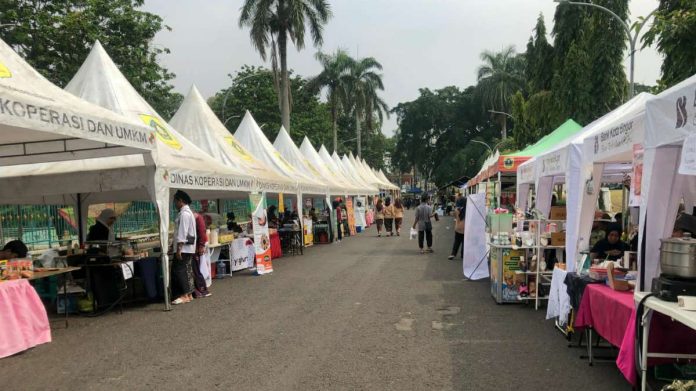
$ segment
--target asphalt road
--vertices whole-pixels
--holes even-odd
[[[488,281],[472,282],[462,279],[461,263],[446,260],[453,238],[450,220],[435,223],[435,254],[420,255],[416,243],[405,236],[376,238],[375,228],[337,244],[317,246],[305,250],[305,255],[274,260],[274,273],[263,277],[241,272],[230,279],[216,280],[211,288],[213,296],[163,312],[163,304],[127,309],[123,314],[113,313],[97,318],[72,317],[68,330],[56,323],[52,342],[0,361],[2,390],[400,390],[630,390],[613,363],[589,367],[578,348],[568,348],[565,340],[544,317],[545,311],[521,305],[496,305],[490,296]]]

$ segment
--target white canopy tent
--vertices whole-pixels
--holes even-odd
[[[168,248],[169,214],[172,194],[174,189],[186,189],[192,197],[199,199],[223,198],[233,192],[248,192],[254,190],[254,178],[224,165],[210,157],[166,123],[144,99],[133,88],[97,41],[86,60],[66,88],[70,92],[87,100],[122,114],[135,120],[139,120],[155,129],[157,138],[157,149],[151,154],[156,168],[123,179],[137,186],[138,181],[142,181],[147,185],[120,192],[104,192],[92,193],[84,200],[88,203],[97,203],[109,201],[152,200],[156,203],[160,220],[160,239],[163,250]],[[162,266],[164,279],[166,306],[169,307],[168,293],[169,279],[168,258],[164,250],[162,258]],[[86,221],[86,207],[81,220]]]
[[[634,116],[642,110],[649,95],[645,93],[641,93],[626,103],[587,126],[576,136],[569,140],[564,141],[552,150],[536,157],[536,172],[535,177],[536,199],[536,208],[545,215],[549,214],[552,199],[553,185],[560,183],[565,183],[567,189],[566,216],[566,251],[567,271],[571,272],[575,270],[575,259],[578,252],[578,233],[580,222],[581,196],[584,184],[582,171],[583,163],[583,145],[585,138],[597,133],[612,129],[620,124],[623,119]]]
[[[307,177],[297,170],[281,156],[280,152],[277,151],[266,137],[249,112],[247,111],[235,133],[236,139],[255,157],[263,162],[277,173],[296,182],[298,186],[296,193],[299,206],[302,198],[302,194],[326,194],[327,190],[325,185],[312,179]]]
[[[189,92],[176,113],[168,123],[176,129],[180,129],[183,135],[194,143],[216,160],[241,172],[246,173],[254,178],[254,191],[285,192],[295,193],[296,189],[295,182],[279,175],[270,170],[264,163],[257,159],[239,143],[236,139],[219,120],[205,101],[196,87],[192,86]]]
[[[339,176],[337,172],[319,156],[318,152],[314,148],[309,139],[305,137],[300,147],[300,150],[304,157],[320,172],[322,177],[326,179],[328,183],[333,183],[330,187],[331,195],[339,195],[346,196],[350,194],[358,194],[360,191],[353,185],[345,181],[343,177]]]
[[[153,130],[139,122],[122,116],[78,98],[62,90],[43,77],[10,48],[6,43],[0,40],[0,88],[2,92],[0,99],[0,166],[33,163],[40,163],[134,154],[138,154],[155,148]],[[36,169],[42,171],[48,167],[43,166]]]
[[[346,174],[362,187],[370,190],[366,195],[379,194],[379,189],[365,182],[357,173],[351,163],[347,155],[344,154],[342,158],[339,158],[338,154],[335,151],[332,157],[337,163],[337,164],[342,166]]]
[[[389,180],[381,169],[375,173],[377,174],[379,179],[380,179],[390,186],[395,190],[399,190],[399,187],[390,182]]]
[[[345,189],[339,186],[323,177],[320,171],[301,153],[299,149],[294,143],[288,132],[282,126],[277,136],[273,146],[288,163],[296,170],[305,176],[323,185],[327,196],[333,191],[337,191],[341,194],[345,193]]]
[[[358,160],[358,162],[362,167],[362,168],[368,177],[381,184],[384,189],[389,189],[398,190],[398,187],[383,179],[379,177],[379,176],[369,165],[363,158],[362,161]]]
[[[670,237],[676,220],[679,204],[683,201],[686,213],[692,214],[696,203],[696,174],[694,167],[696,152],[694,137],[696,133],[696,106],[694,90],[696,92],[696,74],[647,101],[646,106],[645,143],[641,190],[639,242],[644,244],[644,251],[640,257],[642,266],[641,279],[645,287],[650,285],[652,279],[660,275],[660,239]]]
[[[379,190],[384,186],[378,181],[374,181],[370,176],[366,174],[360,165],[351,152],[347,156],[349,162],[354,175],[358,177],[362,182],[375,188]]]
[[[318,154],[327,165],[328,168],[334,172],[347,183],[356,188],[359,194],[372,194],[373,189],[366,187],[362,185],[356,181],[347,173],[345,171],[341,162],[340,164],[340,159],[336,160],[328,153],[328,151],[324,145],[321,145]]]
[[[644,142],[645,134],[645,103],[654,96],[647,93],[641,93],[633,99],[615,110],[600,124],[596,125],[584,139],[583,144],[583,159],[579,187],[575,188],[580,196],[580,204],[577,213],[578,238],[576,252],[585,249],[589,249],[589,240],[593,222],[595,208],[602,183],[621,183],[626,175],[632,173],[634,149],[641,146]],[[587,184],[591,181],[592,185],[588,189]]]
[[[536,158],[533,157],[518,166],[516,180],[517,178],[517,208],[523,210],[527,210],[531,185],[535,184],[536,174]]]

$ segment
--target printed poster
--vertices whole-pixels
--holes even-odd
[[[303,229],[304,245],[308,247],[308,246],[312,246],[314,244],[313,229],[313,222],[311,218],[305,217],[303,219]]]
[[[640,206],[643,165],[644,148],[642,144],[634,144],[633,149],[633,167],[631,189],[629,200],[629,206],[634,207]]]
[[[271,273],[273,271],[271,259],[271,244],[266,211],[266,202],[265,194],[253,193],[250,196],[250,203],[252,207],[252,216],[254,243],[256,258],[256,272],[260,275]]]
[[[355,217],[355,213],[353,207],[353,202],[352,197],[348,197],[346,201],[346,209],[348,225],[349,225],[350,235],[356,235]]]

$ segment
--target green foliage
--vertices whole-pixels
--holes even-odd
[[[657,49],[664,57],[658,89],[662,90],[668,88],[689,77],[696,74],[696,25],[696,3],[692,0],[661,0],[659,8],[655,15],[654,23],[642,39],[646,46],[657,43]]]
[[[512,132],[512,139],[514,140],[514,144],[518,147],[523,147],[536,139],[536,133],[528,125],[528,118],[529,114],[527,108],[527,103],[521,91],[518,91],[511,99],[511,113],[515,125]]]
[[[273,83],[273,75],[271,71],[264,68],[244,65],[232,80],[232,86],[222,90],[209,99],[210,106],[230,131],[234,133],[246,111],[250,111],[266,136],[273,141],[277,135],[281,125],[281,121],[278,111],[278,102]],[[291,121],[292,126],[289,132],[294,141],[299,145],[305,135],[316,145],[329,142],[331,138],[330,130],[331,126],[330,111],[327,104],[320,102],[316,90],[305,88],[307,81],[299,76],[292,76],[290,82],[291,89],[294,99],[295,111]]]
[[[372,56],[352,61],[347,73],[344,77],[344,81],[346,88],[346,93],[343,107],[352,111],[356,125],[357,155],[361,157],[362,151],[362,139],[363,133],[361,124],[364,120],[368,126],[368,136],[373,130],[373,115],[376,111],[381,119],[382,112],[388,110],[386,103],[378,96],[378,91],[384,90],[382,74],[377,72],[382,70],[382,65]]]
[[[464,175],[474,175],[480,167],[480,161],[487,156],[489,150],[484,146],[470,141],[474,139],[485,142],[492,146],[497,140],[493,139],[497,131],[483,108],[483,103],[474,86],[461,91],[458,87],[451,86],[438,90],[420,89],[420,96],[413,101],[400,103],[391,111],[397,115],[399,130],[396,135],[395,150],[392,156],[392,165],[400,172],[410,172],[413,167],[420,173],[440,186]]]
[[[546,36],[546,28],[544,23],[543,14],[537,18],[537,23],[534,29],[534,35],[531,37],[527,46],[525,70],[525,75],[527,80],[528,90],[533,93],[544,90],[550,90],[553,77],[553,67],[554,49],[552,45],[548,43]]]
[[[17,51],[36,69],[54,83],[62,87],[70,81],[85,59],[95,41],[99,40],[137,91],[166,119],[172,116],[182,99],[181,95],[173,93],[170,81],[175,76],[157,62],[158,55],[170,53],[168,49],[155,47],[152,43],[154,36],[163,29],[168,29],[160,16],[137,9],[143,5],[144,0],[70,0],[60,1],[28,0],[0,0],[0,24],[7,25],[0,28],[0,37]]]
[[[566,117],[571,118],[582,124],[590,123],[595,116],[592,111],[592,102],[590,72],[590,57],[586,48],[584,39],[580,39],[572,43],[569,50],[562,67],[557,74],[558,78],[553,93],[559,105],[561,111]]]
[[[509,108],[509,101],[512,95],[518,91],[524,89],[525,79],[525,63],[523,55],[517,55],[513,46],[509,46],[500,52],[495,53],[488,51],[484,51],[480,56],[483,63],[479,68],[477,73],[478,89],[482,97],[485,107],[492,110],[504,112],[508,112]]]
[[[591,120],[598,118],[619,106],[627,99],[628,85],[624,68],[623,62],[627,36],[625,31],[620,22],[609,13],[599,10],[591,9],[587,17],[590,28],[587,37],[587,49],[590,59],[590,93],[592,97],[590,104]],[[628,15],[628,0],[594,0],[593,3],[610,9],[625,22]]]

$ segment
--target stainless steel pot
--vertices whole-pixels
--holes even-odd
[[[660,255],[661,273],[684,278],[696,278],[696,239],[686,236],[681,238],[675,238],[661,239]]]

